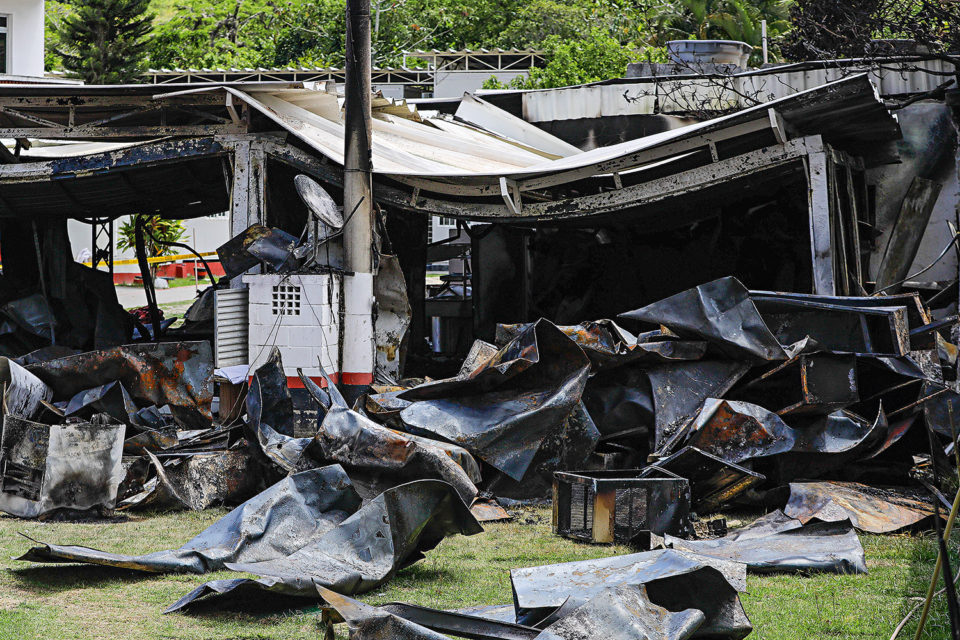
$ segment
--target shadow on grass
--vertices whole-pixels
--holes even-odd
[[[15,577],[19,587],[25,590],[40,593],[53,591],[58,592],[82,586],[90,587],[110,583],[133,583],[156,578],[159,574],[148,573],[129,569],[88,565],[51,565],[49,566],[34,566],[9,570],[9,574]]]
[[[294,616],[320,612],[320,597],[314,598],[302,597],[252,589],[248,591],[238,590],[223,598],[199,599],[190,604],[188,608],[168,615],[174,616],[183,615],[190,617],[200,617],[212,620],[235,620],[245,617],[255,618],[261,622],[281,623],[284,619]]]

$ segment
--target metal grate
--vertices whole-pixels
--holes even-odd
[[[690,490],[688,480],[681,478],[639,478],[640,470],[556,472],[554,476],[554,532],[562,536],[600,543],[636,541],[644,533],[684,535],[692,531],[689,515]]]
[[[300,316],[301,296],[301,287],[296,285],[283,284],[272,286],[272,315],[295,316]]]

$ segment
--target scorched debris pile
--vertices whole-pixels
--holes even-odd
[[[402,380],[395,386],[375,386],[350,405],[330,378],[299,377],[316,410],[312,433],[296,435],[294,404],[278,349],[251,376],[245,411],[225,424],[213,418],[213,363],[207,342],[138,344],[80,353],[41,351],[1,362],[5,383],[0,508],[21,518],[131,508],[172,509],[243,503],[181,548],[135,557],[43,542],[20,557],[33,562],[82,562],[152,572],[206,572],[227,569],[259,576],[208,582],[169,606],[177,612],[255,589],[326,602],[330,620],[345,620],[357,638],[437,638],[446,633],[474,638],[742,638],[752,629],[738,599],[748,572],[867,572],[857,531],[885,533],[930,526],[938,516],[939,470],[951,467],[957,350],[915,295],[834,297],[748,290],[735,278],[723,278],[610,319],[559,327],[547,320],[498,327],[495,344],[477,340],[457,376],[442,380]],[[445,612],[399,603],[374,608],[346,597],[375,589],[451,534],[479,535],[482,522],[510,517],[504,507],[553,495],[555,532],[578,540],[631,543],[639,553],[599,560],[517,569],[510,574],[515,603],[489,611]],[[761,508],[769,515],[729,533],[717,513],[730,506]]]

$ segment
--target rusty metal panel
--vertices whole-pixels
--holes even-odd
[[[831,522],[849,519],[857,529],[872,533],[893,533],[921,523],[934,516],[934,509],[925,493],[908,487],[879,487],[850,482],[790,482],[790,497],[784,513],[805,523],[813,519]]]
[[[213,393],[213,359],[209,341],[125,345],[103,350],[82,353],[28,366],[28,370],[54,390],[54,400],[66,400],[85,390],[118,381],[127,390],[134,400],[150,405],[169,406],[175,420],[187,427],[204,428],[212,424],[211,405]]]

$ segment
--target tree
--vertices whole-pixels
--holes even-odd
[[[58,53],[66,70],[89,84],[108,84],[136,82],[142,67],[148,43],[147,37],[151,30],[153,16],[148,13],[149,0],[72,0],[68,3],[74,11],[63,17],[59,34],[59,46]]]
[[[182,221],[165,219],[158,216],[151,216],[144,222],[144,243],[147,257],[158,257],[174,254],[174,248],[163,243],[176,242],[181,240],[186,232]],[[118,232],[118,248],[122,251],[136,249],[136,216],[131,216],[122,223]],[[150,265],[151,278],[156,278],[157,269],[156,265]]]
[[[663,51],[648,49],[644,53],[623,44],[595,27],[588,38],[573,40],[565,39],[555,35],[549,36],[542,42],[547,62],[544,67],[531,69],[527,76],[520,76],[511,81],[509,88],[536,89],[576,85],[620,77],[625,74],[627,63],[642,59],[664,60]],[[508,88],[492,76],[485,84],[483,88]]]

